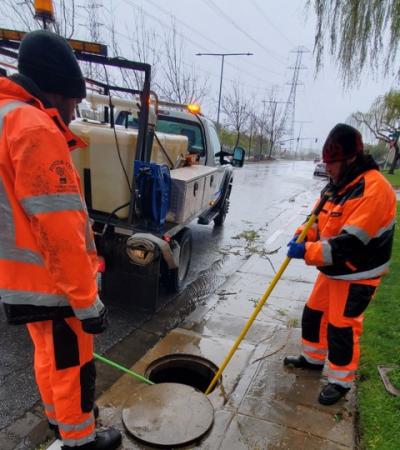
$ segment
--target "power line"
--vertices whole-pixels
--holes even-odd
[[[240,26],[227,14],[218,6],[214,2],[213,0],[201,0],[205,3],[212,9],[215,11],[245,36],[257,45],[270,56],[271,56],[282,65],[285,64],[277,55],[276,53],[261,43]]]
[[[241,72],[246,74],[263,83],[265,83],[265,80],[240,68],[236,68],[236,66],[226,63],[228,65]],[[196,70],[200,71],[206,74],[219,80],[220,78],[219,74],[214,73],[202,68],[203,67],[196,66]],[[122,33],[116,30],[113,30],[108,26],[104,24],[102,25],[110,32],[114,32],[128,41],[132,39],[127,35]],[[259,91],[261,92],[260,86],[255,86],[248,83],[241,83],[249,88],[258,92]],[[159,49],[160,48],[155,49],[149,45],[145,45],[145,47],[153,52],[159,52],[165,56],[167,54]],[[193,65],[182,60],[182,64],[192,69]],[[234,83],[238,81],[231,78],[226,78],[227,81]],[[161,36],[157,34],[158,38]],[[268,84],[265,85],[268,86]]]
[[[107,31],[112,32],[125,39],[129,42],[131,41],[131,37],[121,32],[111,28],[110,26],[103,23],[102,25]],[[230,66],[241,73],[245,73],[249,76],[264,84],[265,80],[232,64],[226,64]],[[217,74],[209,71],[198,66],[196,66],[196,70],[200,71],[206,74],[219,80],[220,76]],[[248,83],[241,83],[248,88],[257,92],[261,92],[260,86],[255,86]],[[158,48],[157,49],[148,45],[144,44],[145,48],[154,52],[159,52],[165,56],[167,53],[163,52]],[[194,66],[184,61],[182,61],[182,64],[189,68]],[[232,83],[238,81],[227,77],[226,80]],[[77,16],[83,19],[86,19],[86,17],[80,14],[76,13]],[[157,33],[153,33],[159,38],[164,38]],[[141,9],[140,7],[135,5],[135,7]]]
[[[228,52],[229,50],[221,44],[210,38],[198,29],[193,27],[194,26],[189,25],[184,21],[176,17],[175,15],[163,8],[152,0],[147,0],[147,2],[154,6],[156,9],[171,17],[178,23],[185,27],[192,32],[197,36],[201,36],[204,40],[209,42],[214,45]],[[283,74],[272,70],[260,64],[252,62],[252,66],[258,67],[267,72],[280,76]],[[228,63],[226,64],[233,67],[237,70],[243,70],[232,64]]]
[[[253,5],[257,10],[263,17],[272,28],[276,31],[292,46],[296,45],[283,33],[279,27],[277,27],[267,15],[262,7],[258,4],[256,0],[252,0]]]
[[[172,29],[172,27],[151,14],[146,12],[138,5],[132,3],[132,0],[122,0],[127,4],[141,10],[143,13],[163,26]],[[244,73],[258,81],[262,82],[264,86],[269,86],[265,83],[265,79],[257,76],[245,70],[241,67],[238,67],[233,64],[225,63],[239,72]],[[119,31],[104,23],[100,24],[111,33],[114,33],[130,42],[131,41],[131,37]],[[264,89],[259,86],[255,86],[248,83],[241,83],[252,91],[260,92]],[[196,69],[216,79],[220,79],[220,76],[197,66]],[[182,33],[177,32],[185,41],[190,41],[197,49],[199,45]],[[147,49],[154,52],[157,51],[165,56],[167,54],[158,48],[156,49],[149,45],[143,44]],[[182,64],[192,69],[194,65],[186,62],[182,60]],[[86,20],[87,17],[75,11],[76,16]],[[233,79],[223,77],[228,81],[235,84],[238,81]],[[104,5],[104,9],[111,15],[112,11]],[[160,34],[154,33],[159,39],[165,39]]]
[[[156,3],[152,0],[146,0],[146,2],[151,4],[160,11],[169,16],[174,18],[175,21],[188,29],[193,32],[195,32],[195,34],[200,36],[205,40],[223,49],[224,50],[228,51],[229,50],[225,48],[215,41],[197,29],[196,29],[177,17],[176,16],[160,6],[160,5]]]
[[[140,6],[134,3],[133,4],[134,0],[123,0],[124,2],[137,9],[140,9],[145,16],[147,16],[161,25],[166,28],[173,29],[173,27],[147,11],[146,11]],[[208,51],[208,49],[201,45],[196,41],[189,37],[185,34],[175,29],[175,32],[184,39],[185,42],[189,42],[196,50]],[[249,72],[240,67],[238,67],[230,63],[226,64],[232,67],[239,72],[246,73],[250,76],[263,82],[264,80]],[[282,73],[277,72],[258,64],[252,64],[259,67],[263,70],[271,73],[278,76],[282,76]],[[193,32],[194,31],[196,35],[199,33],[196,29],[187,25],[184,26],[191,28]],[[174,15],[170,15],[180,23],[185,23],[174,16]],[[163,13],[168,14],[167,11]],[[218,43],[217,45],[221,47]],[[212,41],[213,43],[216,41]],[[209,40],[209,38],[206,39]]]

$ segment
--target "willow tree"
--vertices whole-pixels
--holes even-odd
[[[393,174],[400,156],[399,142],[400,134],[400,91],[392,90],[386,94],[377,98],[371,106],[368,112],[357,112],[352,114],[350,121],[372,134],[378,141],[386,143],[389,147],[393,147],[394,151],[393,159],[389,170],[389,174]]]
[[[333,57],[337,58],[346,85],[354,83],[365,67],[387,75],[400,70],[393,63],[398,53],[398,44],[400,36],[400,0],[307,0],[308,6],[314,8],[317,18],[315,41],[315,48],[317,67],[322,67],[322,59],[326,46]]]

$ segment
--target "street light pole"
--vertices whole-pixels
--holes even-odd
[[[217,126],[219,129],[220,117],[220,110],[222,91],[222,87],[223,75],[224,65],[225,55],[220,55],[222,56],[221,61],[221,71],[220,80],[219,97],[218,102],[217,121]]]
[[[197,53],[196,56],[217,56],[221,57],[221,66],[220,81],[219,96],[218,101],[217,122],[217,128],[219,128],[220,120],[220,112],[221,104],[222,90],[223,76],[224,64],[225,56],[251,56],[254,54],[252,53]]]

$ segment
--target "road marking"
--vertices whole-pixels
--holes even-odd
[[[287,233],[288,229],[280,229],[276,231],[265,241],[265,245],[269,245],[277,239],[277,237],[284,233]],[[286,222],[289,227],[292,223],[299,220],[299,214],[293,214]],[[295,230],[295,229],[289,231],[289,234],[294,234]],[[300,225],[299,223],[298,226]],[[297,230],[297,225],[296,228]]]
[[[266,240],[265,244],[269,244],[276,240],[276,239],[279,235],[283,233],[283,231],[282,230],[278,230],[276,231]]]

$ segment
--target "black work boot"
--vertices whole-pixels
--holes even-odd
[[[62,439],[60,434],[59,429],[57,425],[51,424],[49,421],[49,427],[54,433],[56,439],[60,440]],[[99,408],[97,404],[94,404],[93,411],[94,416],[95,420],[98,418],[99,414]]]
[[[322,371],[324,364],[317,364],[309,363],[302,354],[298,356],[289,356],[285,357],[283,362],[284,366],[298,368]]]
[[[115,450],[119,448],[121,444],[122,440],[121,433],[117,430],[113,428],[109,428],[104,430],[96,432],[96,436],[94,441],[88,443],[80,446],[74,446],[74,447],[63,445],[61,450]]]
[[[328,383],[320,392],[318,400],[320,404],[325,405],[332,405],[338,402],[341,398],[345,396],[350,389],[334,383]]]

